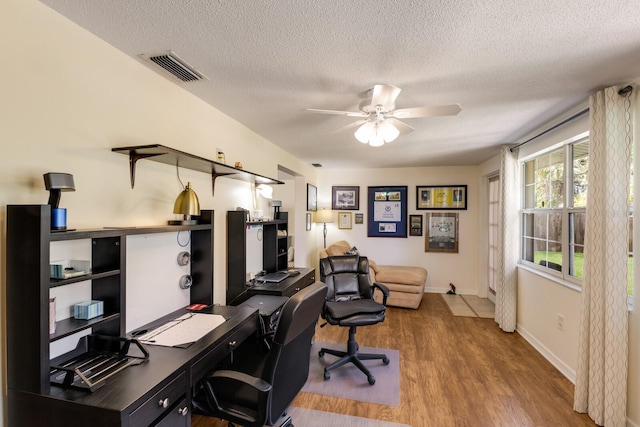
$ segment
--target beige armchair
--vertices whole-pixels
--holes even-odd
[[[378,282],[383,284],[390,289],[390,295],[387,300],[387,305],[392,306],[417,309],[421,302],[427,277],[427,270],[421,267],[409,266],[387,265],[378,265],[369,257],[370,275],[372,282]],[[320,258],[325,258],[331,256],[343,255],[354,247],[347,242],[343,240],[335,243],[320,251]],[[376,295],[376,299],[381,299],[381,295]]]

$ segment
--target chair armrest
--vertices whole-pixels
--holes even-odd
[[[230,386],[236,387],[242,385],[250,387],[261,393],[267,393],[272,389],[272,385],[261,379],[239,371],[227,370],[217,370],[205,379],[215,387],[216,385],[225,387]]]
[[[378,282],[373,282],[374,293],[376,288],[380,290],[382,292],[383,296],[383,300],[382,304],[386,306],[386,302],[389,295],[390,295],[390,291],[387,286],[383,284]]]
[[[192,405],[202,414],[210,416],[219,416],[219,414],[225,414],[232,417],[239,423],[250,424],[266,419],[266,407],[272,386],[265,381],[242,372],[229,370],[219,370],[206,377],[199,383],[202,388],[193,398]],[[236,398],[243,390],[247,391],[247,388],[255,390],[254,396],[257,392],[256,400],[250,403],[251,398],[245,400],[245,404],[250,406],[248,411],[244,412],[238,407],[229,407],[223,403],[229,398]]]

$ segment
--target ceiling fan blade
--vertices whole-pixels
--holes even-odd
[[[327,114],[340,115],[352,117],[368,117],[368,114],[363,112],[342,111],[338,110],[334,110],[314,109],[307,109],[305,110],[314,113]]]
[[[368,121],[366,120],[358,120],[356,121],[331,131],[331,133],[337,133],[354,128],[358,127],[362,125]]]
[[[451,104],[453,105],[430,106],[399,109],[392,112],[390,117],[401,118],[410,118],[429,117],[453,115],[457,115],[461,110],[461,106],[458,104]]]
[[[384,111],[389,111],[395,108],[395,101],[397,97],[401,91],[401,89],[397,87],[389,85],[375,85],[373,89],[372,95],[371,106],[375,109],[376,106],[381,105]]]
[[[390,118],[388,119],[387,119],[392,125],[396,127],[401,134],[405,134],[410,132],[414,130],[414,128],[401,121],[394,118]]]

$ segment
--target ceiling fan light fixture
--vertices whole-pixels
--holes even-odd
[[[354,134],[357,140],[364,144],[369,144],[373,146],[380,146],[393,141],[399,136],[401,130],[405,134],[415,129],[398,119],[411,119],[425,117],[450,116],[458,114],[461,110],[460,104],[417,107],[397,109],[395,101],[402,89],[395,86],[383,84],[377,84],[369,91],[370,97],[362,101],[359,105],[359,111],[348,111],[317,109],[307,109],[315,113],[340,115],[360,118],[360,120],[340,129],[352,128],[360,123],[366,122],[359,127]]]
[[[379,134],[374,134],[369,140],[369,145],[373,147],[378,147],[384,145],[385,142],[383,137]]]
[[[383,121],[381,122],[368,122],[363,124],[354,134],[357,140],[364,144],[368,144],[375,147],[381,146],[387,143],[391,142],[397,138],[400,132],[393,124],[387,121]]]
[[[387,144],[393,141],[398,137],[400,133],[398,129],[394,125],[387,121],[383,121],[378,128],[378,133],[382,135],[382,137]]]
[[[370,138],[375,132],[373,123],[367,122],[358,128],[354,134],[357,140],[364,144],[369,143]]]

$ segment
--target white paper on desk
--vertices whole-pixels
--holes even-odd
[[[221,324],[225,322],[225,318],[220,315],[196,313],[188,313],[153,330],[139,337],[139,341],[145,344],[175,347],[190,344],[198,340]]]

